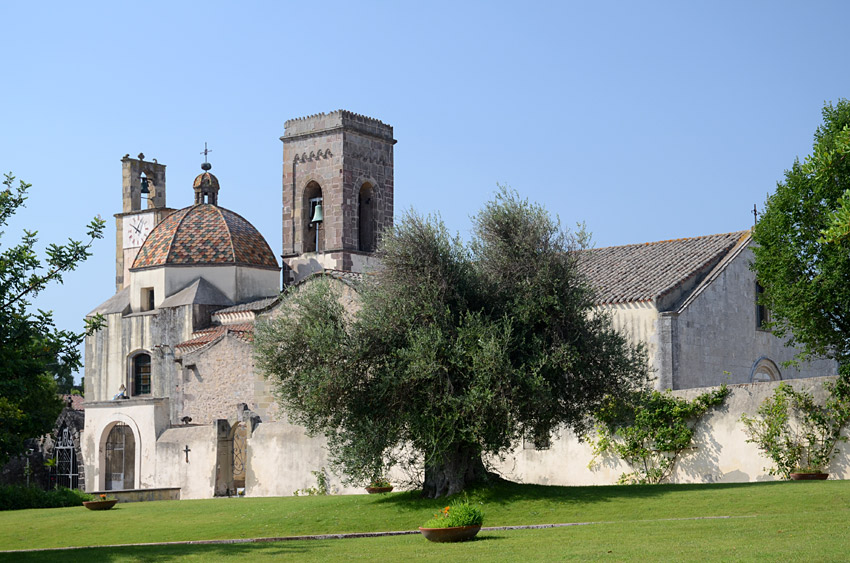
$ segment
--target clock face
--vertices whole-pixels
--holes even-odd
[[[125,248],[141,247],[153,227],[153,216],[150,212],[129,217],[125,217],[124,222],[123,235]]]

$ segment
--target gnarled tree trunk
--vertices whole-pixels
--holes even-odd
[[[487,478],[488,474],[482,461],[479,447],[463,444],[455,445],[439,462],[425,465],[425,477],[422,494],[423,498],[437,498],[461,492],[468,484]]]

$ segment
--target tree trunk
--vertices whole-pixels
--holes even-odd
[[[463,490],[469,484],[487,478],[487,472],[481,458],[480,450],[476,447],[464,444],[460,444],[453,447],[450,452],[446,454],[440,462],[426,465],[425,470],[425,477],[422,494],[423,498],[437,498],[454,494]]]

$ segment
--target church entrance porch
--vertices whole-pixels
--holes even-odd
[[[132,430],[125,424],[120,422],[115,424],[109,432],[105,446],[104,464],[105,468],[105,490],[112,490],[135,489],[135,440]]]

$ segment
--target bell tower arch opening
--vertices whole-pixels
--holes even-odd
[[[303,249],[303,253],[312,252],[320,252],[325,250],[325,244],[324,237],[325,231],[323,227],[324,219],[324,208],[323,203],[322,190],[318,183],[313,181],[308,184],[304,190],[302,199]]]
[[[360,188],[358,196],[358,251],[373,253],[376,249],[376,239],[374,210],[375,206],[374,197],[374,189],[371,183],[365,182]]]

